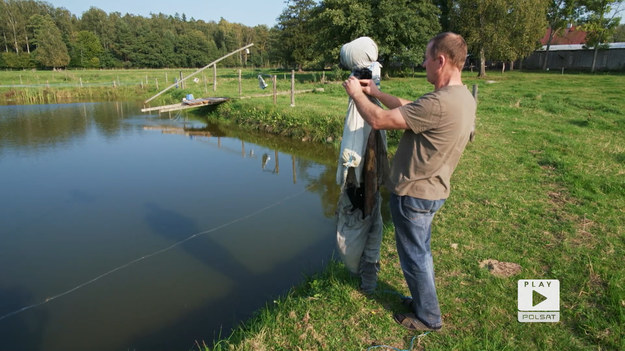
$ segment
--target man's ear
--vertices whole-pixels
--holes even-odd
[[[438,55],[437,60],[438,63],[441,68],[444,66],[447,60],[446,56],[442,55]]]

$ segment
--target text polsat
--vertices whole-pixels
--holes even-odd
[[[559,320],[559,313],[523,313],[521,317],[522,320],[539,321],[553,321],[555,322]]]

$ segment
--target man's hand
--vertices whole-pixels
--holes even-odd
[[[362,85],[360,83],[364,81],[361,81],[356,78],[357,77],[351,76],[343,83],[343,86],[350,97],[355,100],[361,95],[365,95],[365,93]]]
[[[364,80],[360,80],[360,84],[364,93],[369,96],[377,98],[378,94],[380,91],[378,87],[375,83],[374,80],[368,79]]]

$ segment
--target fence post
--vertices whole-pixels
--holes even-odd
[[[474,84],[472,88],[472,94],[477,104],[478,100],[478,85],[476,84]]]
[[[213,65],[214,70],[213,71],[213,91],[216,91],[217,89],[217,70],[216,65],[217,64]]]
[[[294,107],[295,105],[295,72],[296,71],[292,70],[291,75],[291,107]]]
[[[273,93],[273,101],[274,105],[277,104],[277,75],[273,75],[272,77]]]
[[[239,97],[241,97],[242,93],[242,72],[240,68],[238,71],[238,87]]]
[[[155,78],[155,84],[157,91],[159,89],[158,80],[158,78]]]
[[[184,86],[183,75],[182,71],[179,71],[180,81],[179,79],[180,89],[184,89]]]

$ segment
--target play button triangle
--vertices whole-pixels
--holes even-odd
[[[546,300],[547,300],[547,297],[541,294],[535,290],[533,290],[532,293],[532,306],[535,306],[541,303]]]

